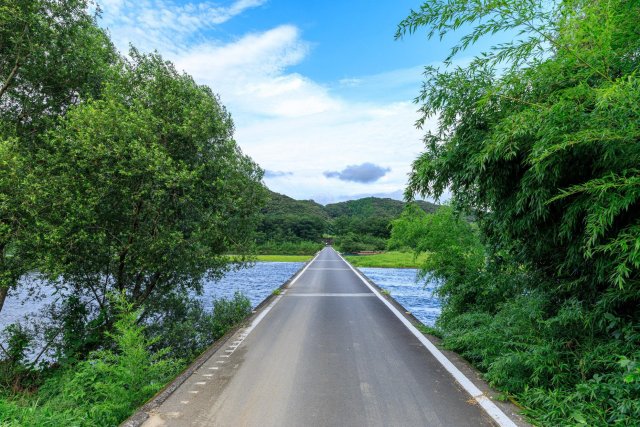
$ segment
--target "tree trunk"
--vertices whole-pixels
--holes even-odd
[[[8,293],[9,288],[8,287],[0,286],[0,312],[1,314],[2,310],[6,297]]]

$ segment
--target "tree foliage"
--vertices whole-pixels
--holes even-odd
[[[477,216],[486,255],[483,267],[468,265],[468,284],[480,287],[477,303],[454,311],[441,322],[450,344],[487,370],[490,378],[510,392],[522,393],[540,423],[552,425],[565,422],[629,425],[638,417],[638,388],[623,380],[619,356],[637,361],[640,269],[640,81],[637,75],[640,64],[639,3],[635,1],[590,2],[579,0],[553,2],[439,0],[427,2],[399,25],[398,37],[425,27],[429,38],[463,34],[442,68],[426,67],[425,82],[416,101],[421,104],[420,127],[434,118],[436,127],[426,130],[426,149],[414,163],[406,196],[417,194],[439,197],[450,190],[454,207]],[[482,38],[497,33],[508,34],[511,40],[475,57],[468,65],[455,65],[459,54]],[[495,283],[505,283],[513,277],[510,293],[496,293],[494,309],[487,308],[481,295]]]
[[[15,287],[18,277],[33,268],[37,253],[29,248],[38,232],[37,218],[41,213],[35,203],[39,197],[39,188],[46,191],[46,177],[34,175],[35,154],[45,134],[68,109],[86,99],[99,97],[104,81],[112,75],[112,67],[119,58],[106,34],[95,23],[95,18],[88,10],[89,1],[83,0],[35,0],[31,1],[7,0],[0,3],[0,145],[0,262],[0,311],[9,288]]]
[[[27,273],[37,271],[42,291],[56,294],[56,302],[39,319],[31,319],[29,327],[13,325],[2,335],[5,345],[0,347],[0,391],[18,393],[17,399],[31,400],[19,391],[33,392],[47,378],[56,377],[55,391],[70,395],[59,399],[43,390],[44,405],[33,403],[37,418],[29,418],[29,408],[19,408],[0,398],[0,411],[11,413],[11,420],[21,420],[14,410],[23,413],[23,425],[71,424],[114,424],[171,376],[172,368],[166,363],[167,351],[157,346],[180,333],[182,339],[171,356],[191,357],[247,311],[247,299],[239,297],[226,303],[226,313],[209,315],[192,301],[204,276],[219,276],[230,268],[242,266],[243,257],[228,258],[225,253],[246,254],[252,246],[259,213],[265,198],[261,169],[235,144],[231,115],[210,88],[200,85],[156,54],[145,55],[132,48],[127,58],[116,52],[105,32],[96,25],[96,4],[89,0],[8,0],[0,2],[0,311],[5,298]],[[151,385],[138,375],[141,368],[151,369]],[[156,328],[163,320],[173,317],[173,328]],[[84,403],[81,411],[64,406]],[[115,291],[122,301],[107,297]],[[126,320],[118,314],[127,311]],[[155,323],[146,329],[139,325]],[[38,356],[28,353],[37,348]],[[88,410],[96,417],[85,417]]]
[[[209,88],[197,85],[190,76],[179,74],[157,55],[142,55],[132,50],[132,60],[126,64],[118,79],[106,86],[100,100],[88,101],[69,110],[58,126],[48,134],[45,145],[39,154],[41,173],[49,178],[44,204],[53,207],[42,221],[42,250],[45,255],[45,271],[90,295],[103,308],[105,304],[105,294],[113,290],[123,291],[139,306],[152,295],[160,298],[174,288],[199,290],[203,275],[219,276],[225,269],[229,261],[222,255],[232,249],[240,251],[250,243],[263,193],[260,183],[262,172],[254,162],[242,153],[232,138],[233,126],[229,114]]]

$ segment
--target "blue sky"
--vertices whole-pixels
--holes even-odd
[[[412,0],[353,1],[231,0],[220,1],[146,0],[98,0],[103,12],[100,24],[108,29],[117,47],[124,52],[130,43],[144,51],[156,50],[202,84],[210,85],[233,114],[236,126],[236,139],[243,150],[266,170],[265,183],[272,189],[298,199],[311,199],[325,203],[372,195],[400,198],[405,185],[411,162],[422,149],[422,131],[414,128],[417,106],[411,102],[419,91],[423,66],[441,61],[446,55],[446,45],[435,41],[427,42],[423,33],[394,42],[396,25],[421,2]]]

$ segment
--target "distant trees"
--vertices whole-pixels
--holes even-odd
[[[439,197],[448,188],[455,208],[476,215],[487,253],[485,267],[468,269],[469,283],[490,288],[496,284],[507,287],[493,296],[497,312],[479,304],[466,307],[478,316],[458,311],[459,321],[450,316],[443,326],[459,349],[468,353],[490,372],[492,379],[512,392],[525,392],[523,398],[538,422],[556,426],[568,417],[591,424],[626,423],[640,416],[640,408],[630,402],[639,397],[631,375],[625,381],[616,354],[635,361],[640,360],[638,326],[640,267],[640,67],[639,2],[631,1],[494,2],[438,1],[427,2],[399,25],[398,37],[425,27],[429,37],[442,37],[457,30],[465,32],[447,60],[448,68],[427,67],[423,89],[417,99],[423,115],[418,125],[435,116],[438,128],[425,134],[426,150],[414,163],[406,196],[417,194]],[[455,66],[455,56],[484,36],[506,31],[512,39],[474,58],[468,65]],[[531,354],[528,360],[517,349],[507,345],[501,355],[477,337],[486,332],[485,341],[516,341]],[[599,396],[601,382],[606,382],[613,400]],[[529,363],[532,359],[548,370],[543,373]],[[592,405],[574,406],[581,399],[588,399]],[[548,387],[561,390],[546,395]],[[517,378],[508,373],[520,370]],[[545,353],[547,360],[535,358]]]
[[[330,235],[336,247],[345,252],[384,250],[390,234],[390,222],[400,215],[405,203],[397,200],[371,197],[330,204],[323,206],[312,201],[296,200],[286,196],[271,192],[269,201],[263,209],[257,236],[258,250],[263,253],[285,253],[289,252],[314,254],[324,235]],[[435,205],[420,200],[417,204],[422,209],[430,211],[435,210]]]

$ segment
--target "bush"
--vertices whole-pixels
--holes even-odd
[[[38,425],[110,426],[118,424],[125,419],[139,406],[152,396],[178,373],[182,365],[180,361],[166,357],[168,350],[151,353],[149,350],[155,342],[145,337],[145,328],[138,323],[140,311],[134,311],[132,305],[119,298],[117,305],[119,314],[114,326],[114,332],[109,336],[116,344],[115,350],[102,350],[91,353],[88,359],[72,367],[58,372],[52,377],[48,379],[32,399],[24,395],[9,399],[0,399],[0,410],[3,414],[3,425],[13,426]]]
[[[239,323],[251,313],[251,302],[242,294],[237,291],[232,299],[218,299],[214,301],[212,312],[207,312],[200,301],[192,297],[179,294],[170,295],[161,303],[162,307],[154,317],[148,319],[147,335],[153,339],[153,350],[158,351],[165,348],[170,348],[169,353],[171,357],[191,360],[201,353],[217,339]]]
[[[248,298],[239,292],[235,292],[233,299],[228,300],[223,298],[214,301],[212,324],[211,327],[213,339],[220,338],[234,326],[243,321],[251,312],[251,304]]]
[[[353,233],[346,234],[348,235],[337,236],[334,241],[334,245],[343,253],[355,253],[363,251],[380,251],[385,249],[387,245],[386,240],[382,238],[369,235],[361,235]]]

